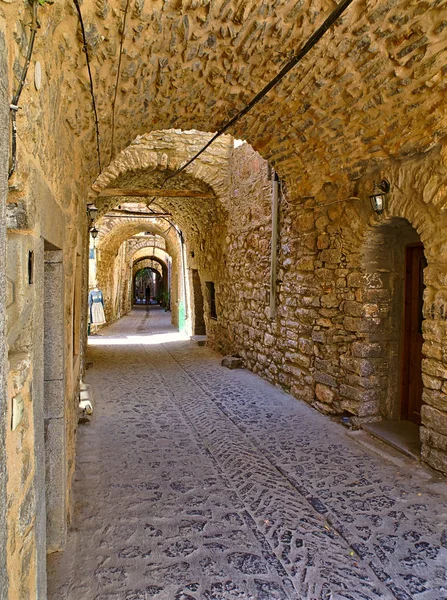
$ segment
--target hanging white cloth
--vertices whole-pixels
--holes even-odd
[[[103,295],[99,289],[95,288],[89,292],[90,321],[90,323],[94,325],[102,325],[106,322],[104,310]]]

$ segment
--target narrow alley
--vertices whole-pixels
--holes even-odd
[[[153,306],[134,308],[130,314],[89,339],[87,382],[94,390],[94,416],[78,430],[73,520],[65,552],[49,555],[49,600],[212,600],[253,599],[364,600],[368,599],[437,600],[447,597],[445,567],[447,560],[446,502],[441,481],[416,465],[403,470],[362,447],[345,428],[245,370],[228,370],[220,365],[220,355],[194,344],[170,324],[168,313]]]

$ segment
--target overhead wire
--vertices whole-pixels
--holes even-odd
[[[346,10],[354,0],[342,0],[322,24],[309,38],[302,48],[292,57],[272,80],[265,85],[263,89],[254,96],[251,101],[242,108],[237,114],[224,124],[198,152],[182,166],[173,173],[167,176],[163,182],[162,187],[171,179],[179,174],[183,171],[214,143],[213,142],[225,133],[229,129],[233,126],[267,95],[269,91],[275,87],[310,51],[337,20]]]
[[[38,12],[38,0],[32,0],[32,20],[30,26],[31,33],[26,57],[17,89],[13,97],[10,105],[11,125],[11,162],[8,174],[8,178],[9,180],[17,168],[17,127],[16,116],[19,109],[18,103],[25,83],[30,62],[32,57],[36,35],[39,25],[37,18]]]
[[[112,160],[114,155],[115,124],[116,102],[121,69],[123,49],[124,43],[126,24],[127,17],[129,5],[129,0],[127,0],[126,5],[124,10],[124,14],[121,33],[119,56],[118,60],[116,81],[115,85],[114,96],[112,102],[111,132],[111,151],[110,160]]]
[[[99,173],[102,171],[101,162],[100,144],[99,123],[94,91],[93,79],[92,75],[87,43],[85,29],[81,10],[79,0],[73,0],[77,10],[81,31],[83,42],[83,50],[86,56],[86,61],[89,77],[91,97],[92,99],[92,107],[94,115],[96,135],[96,141],[98,161]]]

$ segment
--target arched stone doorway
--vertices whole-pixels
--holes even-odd
[[[192,288],[192,292],[194,308],[193,319],[193,335],[206,335],[206,327],[204,315],[204,302],[202,290],[202,286],[199,272],[196,268],[191,270]]]
[[[142,264],[140,268],[135,273],[133,280],[133,304],[152,304],[157,303],[160,301],[163,290],[163,278],[161,273],[155,267]],[[141,261],[145,263],[149,261]]]
[[[403,432],[407,441],[413,437],[414,450],[419,448],[419,436],[418,427],[421,423],[421,414],[423,387],[422,377],[423,315],[424,270],[427,265],[422,242],[415,228],[404,218],[394,217],[371,229],[364,247],[365,286],[363,290],[364,311],[372,318],[373,327],[365,334],[365,348],[371,368],[370,386],[378,392],[372,395],[378,403],[378,412],[383,421],[381,427],[391,433]]]

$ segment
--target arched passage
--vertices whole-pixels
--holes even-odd
[[[182,310],[191,318],[195,311],[186,302],[188,284],[198,270],[199,289],[208,283],[218,310],[210,311],[204,293],[207,334],[215,349],[243,355],[247,366],[326,412],[351,411],[358,423],[381,416],[380,358],[366,338],[386,323],[387,315],[375,314],[377,303],[366,301],[363,242],[376,218],[363,210],[359,224],[347,219],[358,235],[353,241],[335,205],[317,219],[314,208],[346,198],[366,198],[370,191],[357,184],[368,173],[370,184],[379,167],[392,184],[393,210],[384,217],[406,218],[420,234],[428,262],[425,274],[422,436],[425,447],[423,458],[436,468],[447,473],[446,237],[445,2],[388,1],[354,2],[304,61],[230,131],[254,145],[286,181],[288,195],[281,205],[280,257],[277,283],[280,305],[274,321],[265,310],[269,276],[270,183],[251,168],[256,159],[239,154],[240,171],[230,141],[223,137],[177,182],[178,187],[214,193],[214,198],[167,201],[159,198],[151,207],[170,212],[185,241],[172,240],[174,305],[173,318]],[[2,198],[8,193],[8,244],[5,312],[4,357],[9,356],[8,386],[26,402],[25,420],[15,434],[9,426],[13,397],[5,400],[6,474],[8,485],[0,503],[8,511],[8,562],[16,565],[11,596],[37,596],[21,576],[38,582],[38,595],[45,598],[42,560],[36,575],[30,557],[45,553],[45,509],[51,515],[52,505],[42,501],[45,403],[54,397],[43,390],[49,363],[42,358],[42,340],[49,342],[42,310],[45,277],[44,239],[59,247],[64,290],[55,356],[65,356],[58,397],[65,411],[51,413],[68,439],[57,438],[53,447],[67,457],[60,498],[68,498],[75,467],[74,447],[80,379],[85,376],[84,344],[74,353],[86,330],[86,310],[79,327],[80,299],[86,297],[87,279],[82,272],[88,223],[84,209],[91,185],[102,169],[110,178],[92,194],[95,201],[108,185],[156,185],[201,147],[207,135],[170,129],[176,127],[212,132],[241,110],[324,20],[336,3],[332,0],[281,0],[270,2],[226,0],[133,2],[85,0],[80,5],[87,37],[83,42],[74,4],[16,0],[2,4],[0,40],[9,57],[2,69],[13,93],[29,44],[31,12],[38,8],[40,28],[18,116],[18,169],[10,182],[3,164]],[[126,222],[109,245],[99,233],[98,247],[111,322],[125,312],[132,267],[126,261],[127,241],[134,225]],[[100,208],[101,219],[120,203],[110,195]],[[3,113],[4,141],[10,134],[9,115]],[[93,75],[91,91],[84,60],[88,55]],[[34,524],[20,517],[32,514],[33,501],[38,508]],[[3,143],[2,163],[7,163],[10,144]],[[29,547],[35,538],[38,552]]]
[[[364,246],[365,285],[364,290],[364,309],[369,315],[380,319],[380,324],[371,330],[365,338],[371,345],[371,352],[376,354],[376,358],[370,357],[375,364],[378,390],[377,398],[379,415],[384,419],[399,421],[404,419],[419,425],[421,421],[420,411],[422,403],[423,290],[424,290],[423,278],[426,262],[423,245],[417,232],[406,219],[394,217],[371,229]]]
[[[105,216],[100,218],[97,225],[99,232],[97,243],[97,274],[98,284],[104,295],[106,318],[109,324],[130,311],[134,301],[134,280],[135,274],[134,265],[139,261],[149,259],[154,263],[159,264],[163,278],[163,292],[167,294],[165,305],[170,306],[170,299],[174,299],[174,308],[172,318],[174,324],[178,322],[178,299],[180,295],[178,286],[181,263],[179,258],[180,244],[176,231],[164,221],[157,219],[145,219],[129,217],[115,218],[113,214],[109,216],[105,212]]]
[[[172,255],[171,298],[173,322],[177,324],[181,320],[186,331],[198,335],[206,334],[220,348],[228,345],[228,333],[209,307],[207,284],[215,285],[217,305],[224,299],[223,289],[226,285],[227,222],[230,206],[240,204],[240,212],[233,210],[235,221],[259,226],[270,221],[269,208],[270,199],[267,163],[246,143],[236,143],[231,136],[224,136],[185,171],[171,181],[165,179],[190,158],[199,147],[209,140],[210,134],[197,131],[168,130],[153,132],[138,138],[117,156],[92,185],[99,214],[100,232],[98,238],[98,249],[102,264],[107,265],[108,287],[115,285],[110,266],[118,254],[118,240],[126,240],[126,257],[148,256],[144,247],[150,247],[135,232],[136,219],[127,213],[148,214],[148,210],[166,216],[152,221],[152,226],[141,223],[140,232],[152,233],[155,246],[153,254],[162,257],[162,249]],[[258,199],[259,209],[255,220],[245,194],[254,188],[256,182],[262,182]],[[125,190],[158,189],[160,193],[147,199],[125,196]],[[224,303],[227,310],[231,311],[233,297]],[[268,237],[270,232],[264,227],[262,234]],[[120,190],[120,196],[113,195],[113,190]],[[161,196],[164,188],[168,196]],[[176,191],[183,192],[177,196]],[[127,307],[131,306],[130,298]]]
[[[132,269],[133,278],[132,295],[132,304],[141,304],[144,300],[144,304],[155,303],[163,304],[167,308],[169,305],[169,283],[168,279],[169,269],[167,264],[154,256],[149,255],[146,257],[144,256],[133,262]]]
[[[146,305],[158,303],[160,302],[160,296],[162,289],[162,284],[163,280],[159,271],[152,266],[146,265],[142,265],[137,270],[133,278],[133,303],[136,304],[147,304]],[[150,261],[144,261],[145,263]]]

